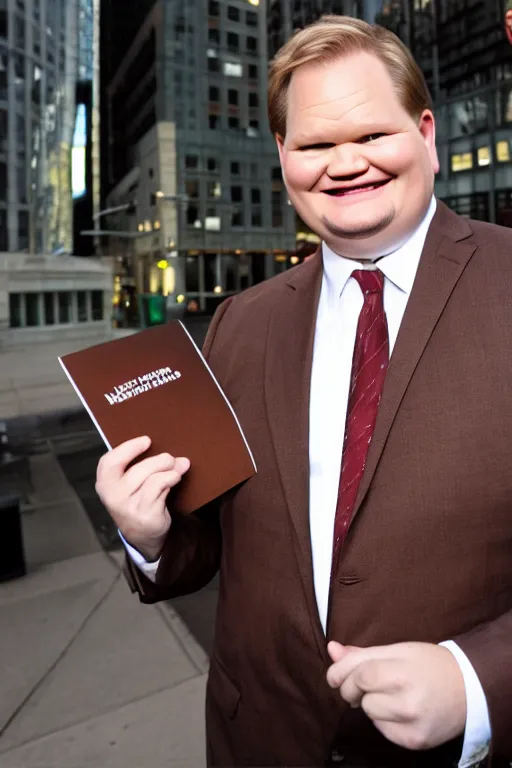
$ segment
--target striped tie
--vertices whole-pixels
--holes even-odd
[[[355,270],[352,275],[358,283],[364,295],[364,304],[359,317],[353,359],[338,496],[334,529],[333,567],[337,566],[342,545],[350,523],[357,494],[364,471],[368,451],[375,425],[389,358],[389,344],[387,324],[383,301],[384,276],[380,270]]]

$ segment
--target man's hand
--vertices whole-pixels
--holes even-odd
[[[411,750],[421,750],[433,748],[461,735],[465,728],[467,708],[464,679],[457,661],[448,649],[432,644],[412,642],[363,649],[345,646],[333,641],[328,644],[328,652],[333,662],[327,673],[327,681],[332,688],[339,688],[342,698],[353,707],[361,707],[380,732],[391,742]]]
[[[160,555],[171,524],[171,518],[165,503],[170,489],[179,483],[191,465],[187,458],[175,458],[167,454],[162,454],[142,460],[127,469],[136,458],[148,450],[151,442],[149,437],[141,437],[126,442],[104,455],[99,462],[97,471],[96,490],[101,500],[126,540],[148,560],[156,560]]]

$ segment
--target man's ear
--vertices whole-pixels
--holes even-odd
[[[434,116],[431,110],[424,110],[419,121],[418,127],[426,145],[434,172],[436,175],[438,173],[440,168],[436,145],[436,129]]]

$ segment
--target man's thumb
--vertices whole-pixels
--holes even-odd
[[[347,655],[347,653],[358,649],[352,646],[343,645],[336,641],[330,641],[328,644],[327,649],[330,657],[333,663],[335,663],[339,661]]]

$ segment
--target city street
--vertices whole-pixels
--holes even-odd
[[[0,764],[6,768],[74,767],[185,766],[204,764],[204,689],[212,640],[217,588],[215,581],[198,594],[154,606],[144,606],[130,592],[120,570],[124,555],[114,526],[94,491],[96,465],[105,448],[83,408],[76,406],[7,420],[10,449],[28,460],[28,477],[23,484],[22,526],[27,575],[0,584],[0,652],[3,660],[0,711]],[[191,331],[200,345],[208,321],[202,320]],[[54,368],[53,346],[48,345],[48,372]],[[6,492],[9,478],[2,476],[2,492]]]

